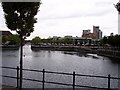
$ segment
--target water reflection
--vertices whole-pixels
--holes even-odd
[[[111,74],[113,76],[119,77],[118,76],[118,69],[119,63],[113,59],[110,59],[106,57],[100,56],[96,55],[98,54],[93,54],[78,52],[60,51],[43,50],[37,49],[31,50],[30,46],[25,45],[24,48],[24,54],[25,56],[23,58],[24,68],[35,69],[41,70],[44,68],[45,70],[52,71],[64,72],[68,72],[72,73],[74,71],[77,73],[83,74],[98,75],[102,75],[106,76],[109,74]],[[3,59],[2,62],[3,66],[8,66],[15,67],[19,65],[19,50],[4,50],[2,54]],[[41,78],[40,74],[35,74],[37,75],[36,77],[34,73],[30,73],[24,72],[24,75],[27,77],[34,77],[39,79]],[[77,83],[80,83],[85,84],[83,83],[84,81],[86,85],[87,84],[91,85],[91,79],[83,79],[79,78]],[[37,84],[33,84],[35,83],[30,84],[29,82],[23,82],[26,83],[25,86],[26,87],[41,87]],[[102,86],[104,87],[106,83],[104,82],[103,81],[101,85],[101,83],[100,81],[94,81],[94,79],[92,83],[97,85],[99,86],[103,85]],[[11,72],[4,70],[3,69],[3,73],[6,75],[12,74],[11,75],[15,74],[14,72],[10,71]],[[57,80],[61,80],[63,82],[71,80],[68,77],[66,81],[64,77],[62,80],[61,77],[53,77],[53,78],[57,78],[58,79]],[[5,83],[9,84],[14,85],[14,81],[13,83],[10,79],[10,81],[6,81],[6,79],[4,79],[4,83],[7,84]],[[112,82],[115,88],[117,85],[117,83]],[[48,76],[48,78],[52,78],[52,77],[53,76]],[[55,80],[56,80],[56,79],[52,79]],[[36,86],[37,85],[39,86]]]
[[[101,57],[97,56],[97,54],[91,54],[83,52],[79,52],[69,51],[60,51],[64,54],[71,55],[75,55],[81,57],[85,57],[95,59],[99,59]],[[56,52],[52,50],[45,50],[35,49],[37,48],[31,50],[34,52],[38,52],[47,51],[49,54],[49,56],[51,52]]]
[[[75,52],[65,51],[62,53],[70,55],[76,55],[80,57],[84,57],[89,58],[98,59],[100,58],[96,55],[98,54],[91,54],[80,52]]]

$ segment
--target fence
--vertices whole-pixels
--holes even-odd
[[[120,81],[120,78],[115,77],[111,77],[110,73],[107,77],[103,76],[100,76],[90,75],[76,74],[75,72],[71,73],[59,72],[46,71],[45,69],[41,70],[35,70],[31,69],[33,70],[29,69],[23,69],[23,71],[38,72],[42,73],[42,80],[39,80],[27,78],[22,77],[24,78],[21,79],[30,81],[41,82],[42,84],[42,90],[44,90],[45,86],[45,83],[55,84],[59,85],[72,86],[72,89],[75,90],[76,86],[78,88],[83,87],[81,88],[85,88],[98,89],[111,90],[111,86],[110,88],[111,84],[111,79],[117,79],[118,80],[119,79]],[[108,84],[107,88],[94,87],[90,86],[77,85],[75,84],[76,80],[75,76],[76,78],[76,76],[89,77],[103,78],[108,79],[107,82],[107,86]],[[70,84],[55,82],[45,81],[45,75],[46,73],[57,74],[68,75],[72,76],[73,79],[72,84]],[[15,87],[19,88],[19,68],[17,65],[17,68],[9,67],[0,67],[3,68],[16,70],[17,75],[16,73],[17,76],[16,77],[14,76],[4,75],[0,75],[3,77],[12,78],[17,80],[17,85],[16,83],[17,86]]]

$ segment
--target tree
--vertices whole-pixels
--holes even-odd
[[[107,40],[108,44],[110,44],[111,46],[115,46],[114,40],[114,36],[108,36],[108,42]]]
[[[8,44],[13,45],[19,45],[20,43],[20,39],[18,35],[16,34],[17,35],[12,35],[9,40],[11,42]]]
[[[115,35],[113,39],[114,44],[115,46],[120,47],[120,35]]]
[[[115,7],[120,14],[120,0],[115,6]]]
[[[33,44],[39,44],[41,42],[41,38],[37,36],[38,37],[33,38],[32,41]]]
[[[114,47],[120,47],[120,35],[115,34],[117,35],[107,36],[109,37],[104,36],[103,40],[102,38],[102,43],[104,44],[108,44]]]
[[[2,2],[3,12],[4,10],[4,15],[6,20],[6,24],[9,29],[14,30],[17,32],[20,38],[21,42],[20,47],[21,45],[20,54],[20,90],[22,87],[22,72],[23,62],[22,58],[23,52],[23,40],[28,36],[30,36],[30,33],[34,31],[34,23],[38,22],[35,20],[38,20],[34,17],[37,13],[40,5],[40,2]]]
[[[8,40],[9,42],[9,38],[8,37],[3,35],[2,38],[2,44],[5,44]]]
[[[108,41],[106,36],[104,36],[102,40],[103,45],[104,44],[107,44],[107,40]]]
[[[65,44],[73,44],[73,39],[71,38],[65,38],[63,39],[64,43]]]

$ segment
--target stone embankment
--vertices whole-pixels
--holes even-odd
[[[0,48],[5,49],[19,49],[19,45],[0,45]]]
[[[109,49],[101,47],[95,46],[43,46],[35,45],[31,45],[31,49],[34,50],[49,50],[64,51],[73,51],[77,52],[92,53],[97,54],[103,56],[114,58],[120,59],[120,50],[116,49],[117,50],[113,49]]]
[[[87,52],[85,53],[90,52],[95,52],[93,51],[92,50],[92,49],[79,46],[43,46],[35,45],[31,45],[31,49],[34,50],[50,50],[63,51],[69,51],[82,52]]]
[[[105,56],[113,58],[120,59],[120,51],[116,50],[104,49],[98,49],[97,52],[98,56],[99,55]]]

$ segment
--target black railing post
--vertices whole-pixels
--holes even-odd
[[[75,90],[75,72],[73,72],[73,90]]]
[[[19,66],[17,66],[17,88],[19,88]]]
[[[42,83],[43,87],[42,85],[42,90],[44,90],[44,86],[45,78],[45,69],[43,69],[43,83],[42,81],[43,85]]]
[[[111,77],[109,73],[108,78],[108,90],[110,90],[110,77]]]

